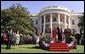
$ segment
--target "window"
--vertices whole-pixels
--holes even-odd
[[[69,20],[68,22],[69,19],[69,16],[66,15],[66,22],[68,25]]]
[[[60,14],[60,22],[64,22],[64,14]]]
[[[36,24],[38,24],[38,20],[36,20]]]
[[[60,22],[62,22],[62,19],[60,17]]]
[[[45,29],[45,33],[51,33],[51,29],[50,28],[46,28],[48,29]]]
[[[72,29],[73,32],[71,33],[75,34],[75,29]]]
[[[42,15],[41,20],[42,18],[42,24],[44,21],[44,17]]]
[[[46,22],[50,22],[50,18],[46,18]]]
[[[62,18],[60,18],[60,22],[64,22],[64,19]]]
[[[50,22],[50,15],[48,14],[46,14],[46,22]]]
[[[66,22],[68,25],[68,19],[67,17]]]
[[[56,18],[53,18],[53,21],[56,21]]]
[[[74,20],[72,20],[72,25],[74,25]]]
[[[68,23],[68,20],[66,20],[66,23]]]

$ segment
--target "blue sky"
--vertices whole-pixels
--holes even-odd
[[[41,9],[48,6],[53,6],[51,5],[56,6],[63,6],[69,8],[69,9],[74,11],[77,12],[84,12],[84,1],[1,1],[1,9],[4,9],[9,8],[12,4],[19,3],[24,7],[28,8],[26,9],[30,11],[30,13],[38,13],[40,9]]]

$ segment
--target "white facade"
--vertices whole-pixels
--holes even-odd
[[[38,15],[37,14],[33,14],[31,17],[33,21],[34,26],[37,28],[37,32],[41,32],[39,31],[40,27],[40,20]],[[36,21],[37,21],[37,22],[36,23]]]
[[[44,34],[45,34],[45,30],[49,28],[51,29],[51,34],[52,32],[52,28],[55,27],[59,27],[63,29],[63,30],[68,28],[72,30],[75,29],[76,32],[79,33],[80,29],[77,24],[78,24],[79,20],[78,17],[84,16],[82,15],[84,14],[74,13],[73,13],[67,8],[62,7],[58,6],[48,6],[50,7],[46,7],[40,10],[41,11],[37,14],[34,14],[31,18],[33,19],[35,27],[36,27],[38,32]],[[72,21],[74,21],[74,24],[72,24]]]
[[[80,33],[80,27],[78,27],[78,25],[79,19],[77,19],[83,15],[81,14],[76,14],[78,13],[74,14],[71,14],[71,29],[75,29],[77,33]],[[72,25],[72,20],[74,20],[74,25]]]

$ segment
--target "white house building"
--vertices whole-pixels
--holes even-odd
[[[62,30],[69,28],[69,30],[70,28],[73,32],[75,29],[76,33],[80,33],[80,28],[78,26],[79,19],[78,18],[84,15],[80,13],[74,13],[70,10],[67,8],[59,6],[48,6],[50,7],[46,7],[40,10],[41,11],[37,14],[32,14],[32,17],[31,18],[33,19],[35,27],[36,27],[38,32],[44,34],[45,34],[47,29],[50,29],[52,34],[52,28],[54,27],[58,27],[62,28]]]

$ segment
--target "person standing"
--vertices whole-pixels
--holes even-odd
[[[53,41],[55,41],[56,37],[56,28],[54,26],[52,32]]]
[[[63,30],[62,35],[62,40],[65,44],[66,39],[65,38],[65,34]]]
[[[23,44],[23,35],[24,34],[20,33],[20,40],[19,44]],[[16,40],[15,38],[15,42],[16,44]],[[15,36],[16,36],[16,35],[15,34]]]
[[[8,38],[7,47],[5,48],[10,49],[11,48],[13,36],[12,31],[11,29],[10,32],[9,30],[7,34]]]
[[[2,37],[2,42],[6,44],[7,44],[8,40],[7,32],[6,30]]]
[[[57,27],[58,35],[58,42],[60,39],[60,32],[59,27]]]
[[[60,28],[60,41],[62,41],[62,28]]]
[[[39,43],[39,36],[37,34],[36,40],[37,38],[36,43]]]
[[[58,40],[58,30],[56,28],[56,43]]]
[[[14,39],[13,40],[13,45],[15,45],[16,41],[15,35],[16,37],[16,32],[13,32]]]
[[[17,31],[16,36],[16,44],[18,47],[20,40],[20,36],[19,31]]]
[[[84,39],[82,35],[79,41],[80,45],[83,45],[84,43]]]

